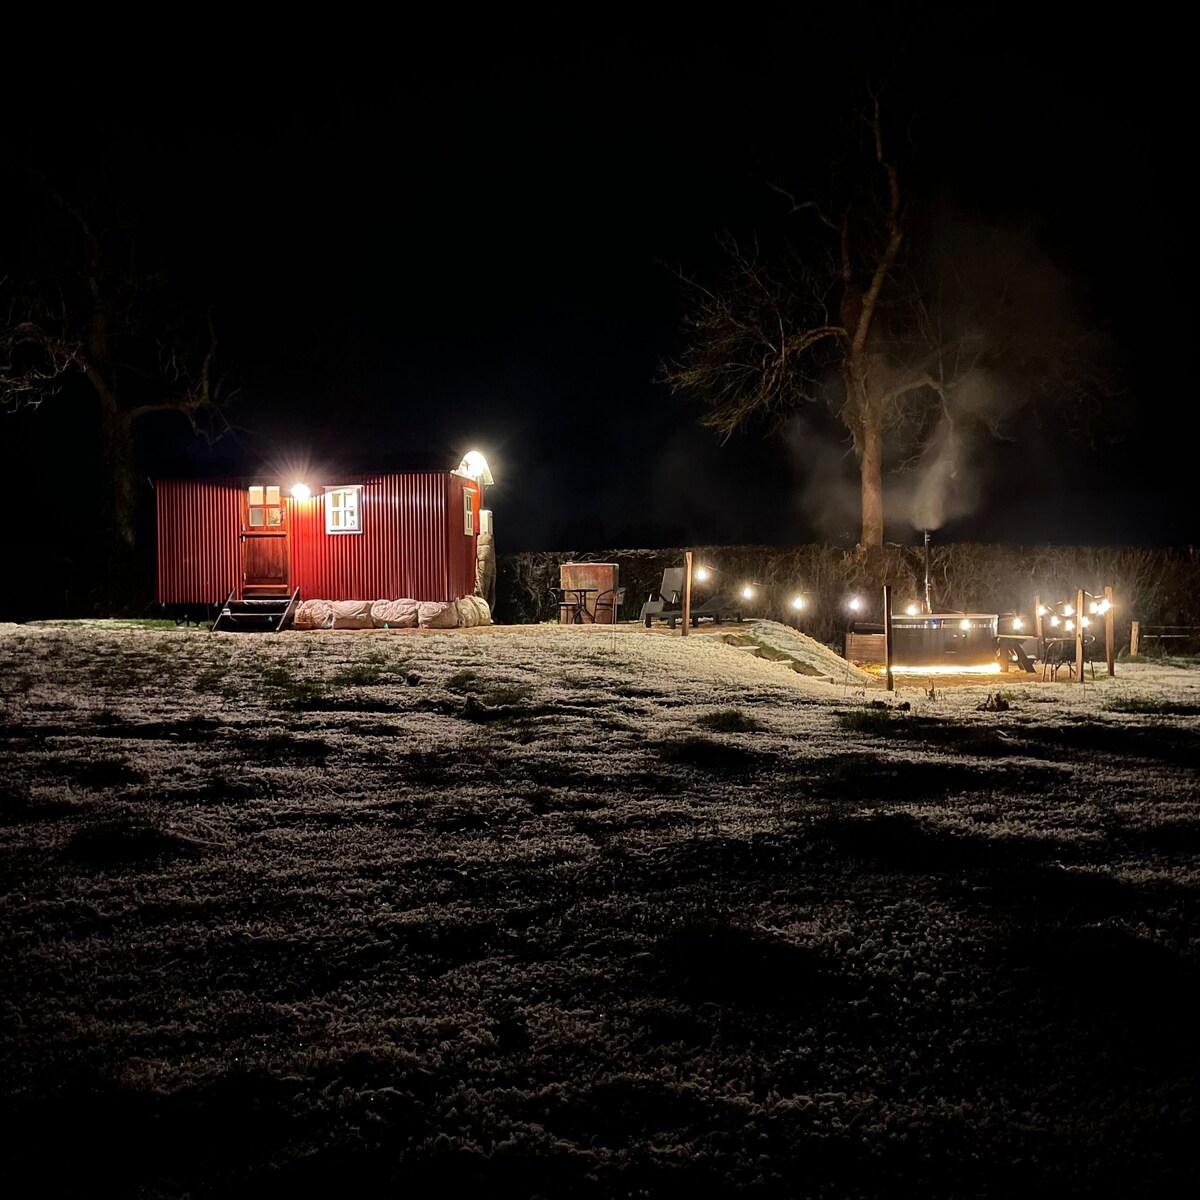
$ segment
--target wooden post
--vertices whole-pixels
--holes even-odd
[[[685,554],[685,573],[683,603],[683,621],[682,636],[688,636],[691,617],[691,596],[693,561],[693,554],[688,550]]]
[[[1083,624],[1084,608],[1084,589],[1077,589],[1077,595],[1075,617],[1076,639],[1076,651],[1075,655],[1077,683],[1083,683],[1084,653],[1084,628]]]
[[[890,585],[884,584],[883,589],[886,683],[886,690],[890,692],[894,691],[893,662],[893,643],[892,620],[891,589]]]
[[[1139,622],[1135,620],[1131,622],[1131,633],[1130,656],[1137,657],[1139,652]]]
[[[1043,636],[1043,617],[1041,612],[1042,604],[1039,596],[1035,596],[1034,605],[1034,610],[1036,626],[1036,635],[1040,643]]]
[[[1105,615],[1105,633],[1107,674],[1112,678],[1115,674],[1114,618],[1113,595],[1113,590],[1111,586],[1106,586],[1104,590],[1104,597],[1107,604]]]

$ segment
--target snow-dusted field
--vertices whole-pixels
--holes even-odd
[[[80,625],[0,627],[0,1092],[7,1145],[0,1157],[3,1195],[181,1197],[339,1195],[903,1197],[1192,1196],[1197,1190],[1200,670],[1128,663],[1081,685],[1008,675],[967,687],[910,679],[895,694],[782,625],[752,624],[688,637],[631,626],[244,635]]]

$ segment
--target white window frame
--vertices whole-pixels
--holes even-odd
[[[463,492],[464,504],[464,534],[468,536],[473,536],[475,532],[474,511],[474,492],[468,488],[464,488]]]
[[[326,533],[331,535],[358,534],[363,533],[362,508],[362,485],[343,485],[324,489],[324,508]]]

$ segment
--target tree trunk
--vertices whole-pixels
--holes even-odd
[[[132,417],[115,403],[102,398],[101,407],[105,462],[108,486],[108,527],[106,531],[105,594],[103,599],[111,613],[115,614],[128,607],[138,591],[136,576],[137,512],[137,470]]]
[[[873,414],[867,413],[862,428],[862,446],[860,459],[862,520],[859,548],[864,550],[881,549],[883,545],[882,441],[882,431],[878,420]]]

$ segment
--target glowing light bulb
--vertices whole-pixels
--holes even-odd
[[[1070,617],[1074,615],[1074,608],[1069,604],[1063,605],[1063,616]]]
[[[964,618],[960,623],[960,628],[963,630],[968,630],[970,627],[970,621]]]
[[[753,598],[754,594],[754,590],[750,585],[746,585],[742,590],[741,594],[744,599],[749,600]]]
[[[1044,616],[1049,611],[1045,605],[1037,605],[1037,616]]]
[[[848,603],[849,608],[854,611],[858,611],[861,605],[861,602],[858,597],[852,597]]]
[[[701,566],[696,569],[694,573],[696,580],[703,582],[709,578],[709,572],[707,568],[703,566]]]
[[[906,611],[907,615],[914,616],[918,614],[918,609],[915,604],[911,604],[907,606]]]
[[[791,604],[793,608],[798,611],[805,607],[806,601],[803,596],[798,595],[792,598]]]
[[[1052,616],[1049,623],[1052,627],[1057,627],[1060,623],[1060,619],[1056,616]]]
[[[1014,630],[1022,630],[1024,626],[1024,623],[1021,617],[1014,617],[1012,623]]]
[[[1090,620],[1086,617],[1082,617],[1080,620],[1080,624],[1081,628],[1087,628],[1090,624]]]
[[[1065,623],[1065,628],[1068,632],[1073,631],[1075,627],[1073,621],[1069,620]]]
[[[291,493],[296,500],[303,501],[308,500],[311,495],[311,490],[308,485],[301,483],[297,483],[292,486]]]

